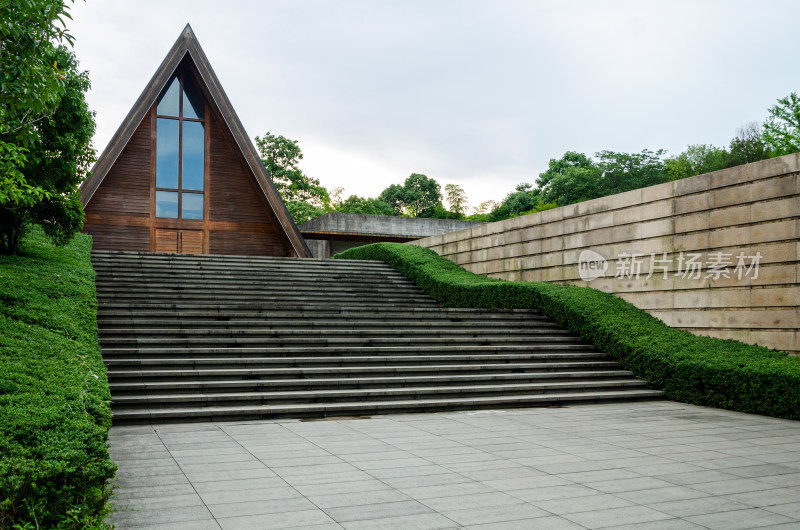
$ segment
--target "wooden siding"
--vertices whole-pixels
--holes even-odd
[[[103,225],[94,223],[90,224],[88,223],[84,225],[83,232],[89,234],[93,237],[93,248],[99,250],[119,250],[139,252],[146,252],[150,251],[150,231],[149,227],[145,226]]]
[[[150,230],[147,226],[150,214],[150,183],[151,147],[150,132],[151,120],[149,112],[143,120],[85,209],[86,215],[86,223],[83,231],[92,235],[94,240],[94,248],[105,250],[127,250],[150,251]]]
[[[288,254],[269,213],[269,207],[263,199],[252,178],[214,119],[211,128],[210,164],[211,180],[209,188],[209,217],[211,228],[209,235],[209,252],[213,254],[271,255],[283,256]]]
[[[284,250],[280,239],[273,233],[236,231],[238,232],[212,230],[210,233],[210,241],[209,248],[211,254],[250,255],[256,256],[261,255],[281,256],[288,255]]]
[[[260,195],[240,160],[234,153],[224,135],[214,119],[211,129],[211,156],[210,165],[212,177],[210,187],[210,217],[212,221],[217,220],[273,224],[267,213],[267,209],[259,197]]]
[[[150,125],[151,119],[149,113],[144,119],[116,162],[112,167],[102,185],[97,191],[87,207],[85,212],[101,215],[120,215],[148,217],[150,213],[150,170],[151,158]]]

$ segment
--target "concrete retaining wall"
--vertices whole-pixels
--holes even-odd
[[[508,280],[550,281],[593,287],[617,295],[660,318],[669,325],[703,335],[739,340],[800,354],[798,259],[800,252],[800,153],[777,158],[468,229],[410,242],[431,249],[475,273]]]
[[[405,236],[412,238],[435,235],[473,227],[482,223],[449,219],[437,219],[342,213],[328,213],[299,225],[300,232],[316,232],[349,234]]]

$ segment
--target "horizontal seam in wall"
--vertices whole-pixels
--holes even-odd
[[[639,241],[647,241],[656,238],[649,238],[638,240],[628,240],[619,242],[572,248],[547,252],[524,254],[517,256],[510,256],[492,259],[479,260],[471,261],[465,264],[495,262],[505,260],[527,258],[535,256],[541,256],[554,255],[568,251],[576,251],[580,249],[594,248],[611,245],[617,245]],[[744,244],[709,247],[701,249],[690,249],[666,251],[669,254],[676,254],[682,252],[714,252],[726,249],[748,247],[756,245],[775,245],[790,242],[797,242],[798,238],[789,238],[785,239],[760,242],[753,242]],[[465,251],[449,254],[441,254],[441,256],[446,258],[477,251]],[[578,262],[561,265],[557,265],[541,267],[535,269],[574,265]],[[796,262],[799,260],[795,259],[779,263]],[[615,258],[608,258],[609,261]],[[660,237],[669,237],[667,236],[657,236]],[[495,248],[504,248],[502,247],[492,247]],[[654,254],[661,254],[657,252]]]
[[[792,216],[760,221],[710,227],[702,229],[678,232],[674,231],[660,235],[643,238],[621,240],[597,244],[592,246],[610,245],[634,241],[645,241],[663,237],[671,237],[696,234],[706,232],[712,232],[722,229],[736,228],[766,225],[800,219],[800,216],[794,215]],[[479,251],[497,248],[503,248],[523,244],[549,241],[570,236],[595,233],[601,230],[607,230],[615,228],[643,224],[639,221],[604,227],[573,232],[550,236],[531,239],[522,239],[514,242],[495,245],[485,246],[479,248],[447,253],[448,255]],[[435,245],[428,248],[434,249],[439,248],[443,253],[445,245],[457,244],[459,242],[453,242],[440,245]],[[589,245],[584,245],[560,250],[574,250],[587,247]],[[675,219],[673,216],[659,218],[654,221]],[[509,231],[505,233],[525,230],[526,228]],[[459,241],[472,241],[470,239]]]
[[[594,212],[577,215],[568,216],[554,221],[540,222],[524,227],[515,227],[476,236],[470,236],[434,245],[427,248],[473,239],[480,237],[488,237],[497,234],[504,233],[527,228],[560,222],[566,220],[571,220],[583,218],[603,213],[616,212],[630,208],[649,205],[659,202],[667,201],[690,196],[747,185],[751,183],[790,176],[800,176],[800,171],[791,171],[793,172],[780,173],[744,181],[679,195],[672,194],[670,196],[643,202],[628,205],[617,208],[611,208]],[[718,207],[679,214],[673,213],[669,216],[671,217],[678,215],[689,215],[705,211],[709,211],[720,208],[732,207],[762,202],[766,200],[779,200],[791,196],[797,195],[797,192],[783,196],[773,197],[766,199],[760,199],[752,201],[733,204],[722,207]],[[455,234],[475,229],[465,229],[450,234]],[[420,240],[431,239],[438,236],[431,236]],[[664,219],[668,217],[662,217],[650,220]],[[559,208],[565,208],[573,205],[568,205]],[[501,223],[505,221],[497,221],[497,223]]]

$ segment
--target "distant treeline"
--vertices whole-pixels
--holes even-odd
[[[327,189],[316,179],[302,173],[297,165],[303,156],[297,141],[268,133],[256,140],[262,159],[293,217],[298,224],[329,212],[334,212],[459,219],[482,221],[496,221],[706,173],[800,151],[800,97],[793,92],[768,110],[769,116],[763,123],[751,122],[738,129],[727,147],[699,144],[689,145],[685,151],[673,156],[666,156],[666,151],[645,149],[635,154],[603,150],[590,157],[583,153],[568,151],[560,159],[551,159],[547,170],[539,175],[534,184],[522,182],[500,202],[484,201],[467,213],[467,197],[462,187],[448,183],[444,188],[435,180],[419,173],[413,173],[401,184],[392,184],[374,198],[365,198],[354,195],[342,199],[343,188]]]

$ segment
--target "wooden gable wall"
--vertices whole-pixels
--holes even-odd
[[[271,255],[278,256],[288,255],[276,227],[268,206],[256,188],[248,171],[217,124],[212,121],[210,153],[209,217],[210,221],[209,248],[211,254]]]
[[[207,158],[208,186],[205,195],[208,202],[207,219],[182,223],[185,228],[197,228],[203,231],[202,247],[183,249],[187,253],[195,253],[276,256],[293,256],[289,245],[281,236],[268,204],[254,184],[254,179],[213,116],[208,116],[207,125],[210,129]],[[85,208],[86,222],[83,231],[93,236],[93,248],[100,250],[112,250],[153,252],[164,249],[162,239],[165,230],[180,228],[182,220],[154,218],[154,154],[155,146],[154,107],[145,117]]]
[[[86,216],[84,232],[93,235],[95,249],[311,257],[310,251],[269,176],[190,26],[188,23],[119,128],[97,160],[90,176],[81,186],[80,193]],[[174,181],[166,180],[160,183],[168,187],[159,189],[167,217],[156,217],[156,169],[157,119],[180,120],[178,143],[183,142],[181,132],[187,122],[203,122],[205,131],[203,182],[202,191],[193,186],[183,189],[180,176],[177,189],[169,187]],[[205,103],[204,113],[186,115],[168,106],[163,108],[164,116],[159,117],[156,101],[177,75],[182,89],[186,80],[200,92],[191,97],[200,97]],[[187,193],[203,194],[202,215],[198,214],[197,198],[192,199],[185,217],[182,210],[172,211],[173,201]],[[198,146],[196,135],[192,145]]]
[[[148,113],[145,117],[98,189],[89,204],[84,208],[86,216],[83,232],[93,235],[93,248],[100,250],[109,250],[150,251],[151,156],[152,152],[151,132],[152,114]]]

